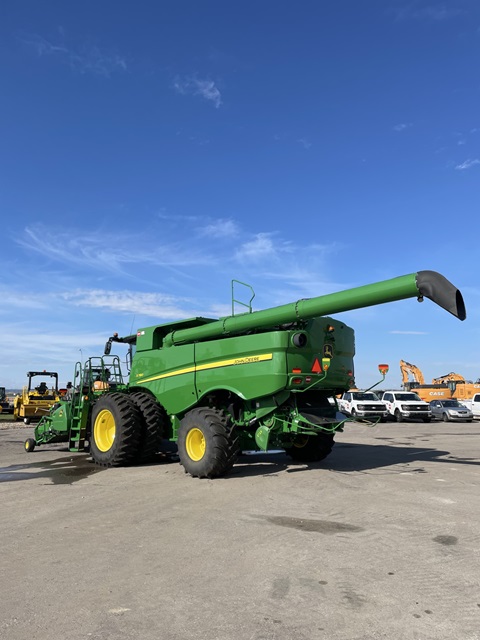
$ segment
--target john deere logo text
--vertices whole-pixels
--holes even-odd
[[[235,365],[248,363],[252,363],[261,361],[261,358],[258,356],[252,356],[248,357],[240,358],[234,360],[233,364]]]

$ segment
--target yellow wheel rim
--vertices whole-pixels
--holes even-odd
[[[105,409],[99,412],[94,424],[94,440],[96,445],[100,451],[105,452],[111,449],[112,446],[115,439],[115,421],[114,417],[110,411]]]
[[[202,459],[205,454],[206,448],[206,443],[204,435],[202,431],[197,428],[192,428],[188,433],[186,439],[186,449],[187,453],[191,460],[198,461]]]
[[[297,448],[304,448],[307,444],[309,440],[309,436],[304,434],[296,437],[295,442],[294,440],[293,446]]]

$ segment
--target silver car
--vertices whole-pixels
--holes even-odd
[[[434,400],[430,402],[430,406],[432,413],[432,417],[439,420],[448,421],[472,422],[473,418],[473,413],[468,408],[461,404],[455,399],[449,399],[445,400]]]

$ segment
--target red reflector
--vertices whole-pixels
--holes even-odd
[[[302,372],[300,368],[293,368],[292,371],[292,373],[294,373],[298,374]]]
[[[322,372],[322,368],[318,359],[316,357],[311,370],[314,373],[320,373]]]
[[[312,379],[310,378],[312,377],[308,376],[305,378],[305,382],[308,383],[310,383]]]
[[[303,380],[301,379],[303,378],[293,378],[292,381],[293,384],[301,384]]]

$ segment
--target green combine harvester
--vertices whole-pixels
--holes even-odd
[[[139,329],[135,335],[120,337],[115,333],[107,342],[104,357],[89,358],[84,366],[76,365],[72,389],[35,428],[35,437],[25,441],[25,449],[32,452],[35,446],[56,442],[68,442],[69,451],[89,451],[95,463],[106,467],[133,464],[152,458],[166,441],[177,443],[180,462],[193,477],[212,478],[224,475],[232,468],[240,451],[282,449],[296,461],[320,461],[330,453],[336,433],[343,430],[346,419],[337,411],[336,396],[354,386],[354,331],[347,325],[326,315],[409,298],[428,298],[461,320],[467,317],[462,295],[447,279],[432,270],[420,272],[344,291],[254,312],[251,307],[252,296],[245,312],[235,314],[234,290],[232,286],[232,315],[221,319],[193,318]],[[110,355],[113,342],[128,345],[130,372],[128,383],[123,380],[119,357]]]

